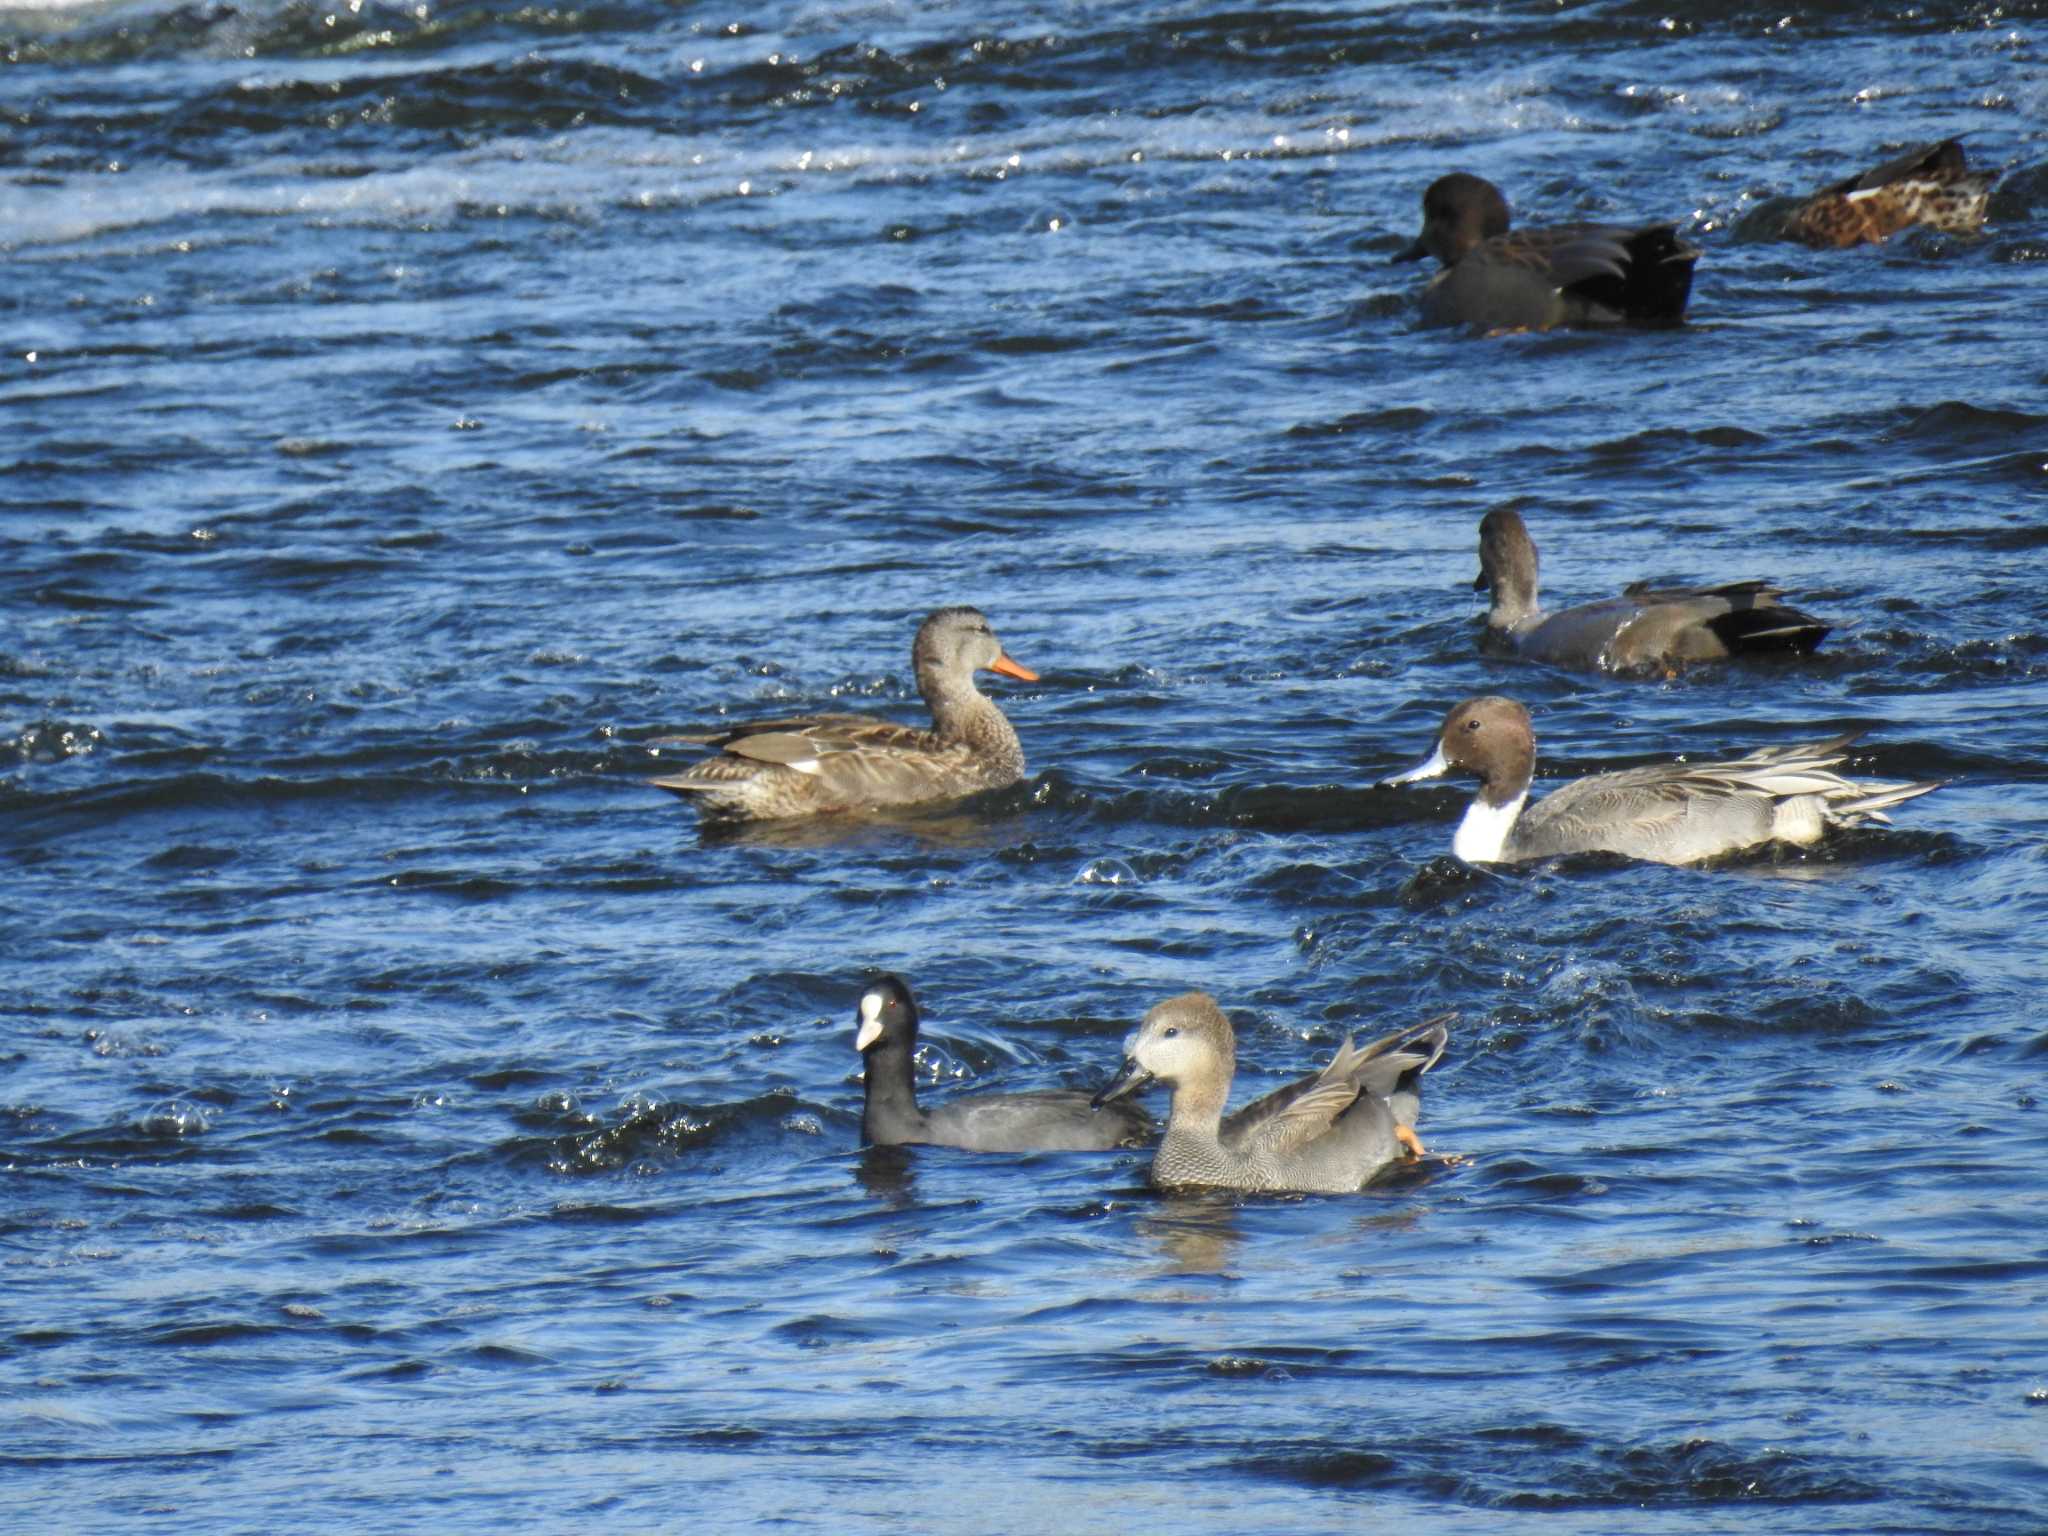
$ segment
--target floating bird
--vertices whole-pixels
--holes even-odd
[[[1424,223],[1418,238],[1395,259],[1405,261],[1435,255],[1442,267],[1421,294],[1423,317],[1428,324],[1474,326],[1488,331],[1542,330],[1560,326],[1605,325],[1666,326],[1682,322],[1699,250],[1678,239],[1675,224],[1617,225],[1578,224],[1510,230],[1509,208],[1497,186],[1477,176],[1454,172],[1435,180],[1423,195]]]
[[[931,1144],[985,1152],[1088,1151],[1147,1145],[1156,1130],[1151,1118],[1137,1105],[1119,1105],[1109,1112],[1097,1112],[1085,1091],[1053,1090],[966,1096],[925,1112],[918,1106],[913,1081],[913,1059],[918,1045],[919,1013],[906,982],[887,974],[870,985],[860,998],[855,1048],[865,1059],[862,1140],[871,1145]]]
[[[975,685],[976,670],[991,670],[1028,682],[1038,676],[1006,655],[983,614],[972,607],[947,607],[932,613],[919,628],[912,649],[913,672],[934,724],[927,730],[862,715],[840,714],[760,721],[714,735],[667,737],[660,742],[716,746],[719,753],[651,784],[695,800],[708,820],[753,820],[875,810],[956,798],[1021,780],[1026,763],[1017,735],[998,707]]]
[[[1933,145],[1916,148],[1872,170],[1823,188],[1799,205],[1785,221],[1784,235],[1816,248],[1842,248],[1865,243],[1880,243],[1898,231],[1918,223],[1950,233],[1974,234],[1985,222],[1990,189],[1998,173],[1968,171],[1960,140],[1949,139]]]
[[[1781,603],[1782,591],[1766,581],[1749,581],[1711,587],[1660,589],[1638,582],[1619,595],[1545,614],[1538,602],[1539,555],[1518,512],[1498,508],[1481,519],[1479,551],[1481,569],[1473,588],[1492,592],[1487,633],[1526,657],[1559,665],[1605,670],[1640,669],[1759,653],[1810,653],[1828,632],[1829,624]]]
[[[1468,699],[1450,710],[1427,760],[1381,782],[1393,786],[1464,770],[1481,784],[1454,837],[1453,853],[1467,863],[1509,863],[1578,853],[1603,852],[1670,864],[1688,864],[1776,841],[1804,845],[1817,843],[1829,827],[1888,821],[1884,810],[1942,786],[1937,781],[1906,783],[1851,779],[1833,771],[1861,732],[1851,732],[1813,743],[1762,749],[1735,760],[1713,763],[1661,763],[1579,778],[1528,804],[1536,744],[1528,711],[1515,700],[1495,696]]]
[[[1235,1037],[1229,1021],[1209,995],[1192,991],[1154,1006],[1125,1043],[1126,1060],[1118,1077],[1095,1097],[1097,1106],[1109,1105],[1157,1080],[1173,1090],[1168,1124],[1154,1157],[1151,1182],[1164,1187],[1195,1185],[1254,1191],[1344,1192],[1356,1190],[1389,1164],[1423,1151],[1412,1127],[1419,1111],[1420,1078],[1444,1053],[1450,1014],[1393,1034],[1357,1050],[1348,1037],[1328,1066],[1225,1117],[1224,1112],[1235,1070]]]

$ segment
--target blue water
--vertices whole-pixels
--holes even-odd
[[[2048,152],[2044,6],[1022,4],[996,11],[830,0],[705,8],[258,3],[0,11],[0,938],[0,1488],[39,1530],[1072,1529],[2034,1533],[2048,1527],[2047,960]],[[1147,1006],[1199,986],[1234,1014],[1245,1094],[1306,1070],[1342,1037],[1458,1011],[1420,1123],[1432,1157],[1356,1198],[1199,1200],[1150,1192],[1142,1158],[861,1151],[854,1000],[873,966],[908,976],[927,1008],[923,1090],[1100,1084]],[[1696,871],[1592,861],[1478,872],[1448,858],[1464,787],[1378,791],[1458,698],[1486,690],[1531,705],[1545,778],[1868,728],[1856,772],[1950,782],[1879,827]],[[645,778],[678,762],[652,739],[747,714],[852,707],[916,718],[906,650],[919,617],[972,601],[1042,682],[996,684],[1032,764],[1015,790],[890,824],[711,836]],[[1672,217],[1704,252],[1683,331],[1480,338],[1416,328],[1408,242],[1428,180],[1460,167],[1494,177],[1526,217]],[[1558,603],[1642,579],[1774,578],[1840,627],[1811,662],[1622,681],[1488,659],[1477,646],[1476,526],[1495,505],[1524,512]],[[1774,202],[1952,132],[2001,177],[1986,231],[1822,255],[1766,238]]]

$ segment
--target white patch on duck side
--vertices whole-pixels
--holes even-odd
[[[859,1009],[862,1022],[856,1037],[856,1052],[863,1052],[878,1040],[882,1033],[881,1014],[885,999],[879,991],[869,991],[860,998]]]
[[[1472,801],[1454,837],[1453,852],[1458,859],[1471,864],[1500,862],[1503,850],[1528,796],[1526,790],[1511,801],[1499,807],[1489,805],[1482,795]]]
[[[811,757],[788,762],[783,765],[797,772],[814,776],[820,773],[820,762],[816,757]]]

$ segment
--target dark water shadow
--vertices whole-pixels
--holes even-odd
[[[875,849],[911,844],[934,850],[987,851],[1014,845],[1025,837],[1029,825],[1025,815],[1013,813],[992,818],[966,809],[949,809],[935,812],[849,813],[758,822],[703,821],[697,829],[698,843],[705,847],[747,846],[782,850]]]

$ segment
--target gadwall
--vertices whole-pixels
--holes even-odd
[[[1663,667],[1742,654],[1811,652],[1828,632],[1827,623],[1780,603],[1782,592],[1767,582],[1753,581],[1703,588],[1655,589],[1638,582],[1618,596],[1545,614],[1538,603],[1539,553],[1518,512],[1498,508],[1481,519],[1479,549],[1480,571],[1473,588],[1492,591],[1487,632],[1524,656],[1558,665],[1605,670]]]
[[[1447,716],[1430,757],[1414,768],[1380,782],[1395,786],[1463,769],[1481,784],[1454,837],[1453,853],[1467,863],[1507,863],[1579,853],[1604,852],[1670,864],[1688,864],[1775,841],[1813,845],[1829,827],[1888,821],[1885,809],[1940,787],[1939,782],[1904,783],[1849,779],[1833,771],[1861,732],[1851,732],[1818,742],[1762,749],[1732,761],[1696,764],[1669,762],[1583,777],[1527,805],[1535,757],[1535,739],[1528,712],[1519,702],[1503,697],[1477,697],[1458,704]]]
[[[652,779],[652,785],[695,799],[706,818],[730,820],[766,819],[886,808],[950,799],[1015,783],[1024,775],[1025,761],[1016,732],[996,705],[977,689],[974,673],[985,668],[1029,682],[1038,676],[1006,655],[983,614],[972,607],[947,607],[932,613],[918,629],[911,654],[917,686],[933,717],[929,731],[862,715],[842,714],[760,721],[719,734],[662,738],[660,742],[717,746],[721,752],[673,775]]]
[[[1950,233],[1975,234],[1985,222],[1990,190],[1998,173],[1968,171],[1960,141],[1953,139],[1914,149],[1874,169],[1826,187],[1800,204],[1785,221],[1784,236],[1821,249],[1883,242],[1888,236],[1917,223]]]
[[[1423,196],[1424,222],[1418,238],[1395,259],[1406,261],[1434,255],[1442,267],[1421,294],[1422,316],[1427,324],[1474,326],[1488,331],[1537,330],[1576,325],[1674,325],[1682,322],[1699,250],[1679,240],[1672,222],[1636,226],[1580,224],[1511,230],[1508,206],[1498,187],[1480,177],[1454,172],[1433,182]]]
[[[1156,1005],[1126,1042],[1123,1070],[1094,1100],[1106,1106],[1157,1080],[1173,1090],[1168,1124],[1152,1163],[1151,1180],[1161,1187],[1200,1185],[1252,1191],[1343,1192],[1356,1190],[1387,1165],[1423,1150],[1412,1128],[1419,1109],[1419,1078],[1442,1057],[1449,1014],[1355,1049],[1348,1037],[1329,1065],[1224,1117],[1235,1066],[1235,1032],[1211,996],[1193,991]]]
[[[917,1047],[920,1014],[905,982],[887,974],[871,984],[859,999],[855,1048],[864,1057],[863,1141],[874,1145],[931,1144],[981,1152],[1094,1151],[1148,1145],[1156,1129],[1151,1118],[1137,1105],[1120,1105],[1111,1113],[1097,1113],[1088,1094],[1077,1090],[1051,1090],[959,1097],[927,1112],[918,1107],[913,1082],[913,1060]]]

